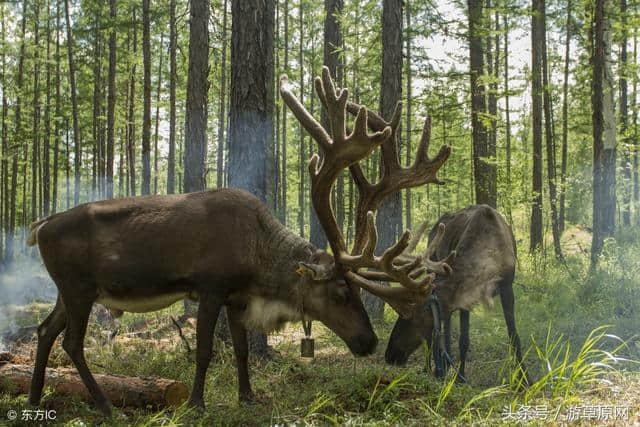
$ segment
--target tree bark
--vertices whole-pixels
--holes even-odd
[[[217,169],[217,176],[216,185],[218,189],[224,187],[224,170],[225,166],[224,161],[225,135],[226,111],[226,97],[227,45],[228,21],[227,6],[228,0],[224,0],[223,13],[222,41],[221,62],[220,94],[218,123]]]
[[[150,182],[151,178],[150,163],[151,116],[151,75],[150,30],[150,0],[142,0],[143,10],[143,39],[142,43],[143,47],[143,117],[142,140],[142,171],[141,194],[146,195],[150,194]],[[206,59],[208,50],[205,49],[201,53]]]
[[[69,76],[72,108],[73,132],[74,146],[74,205],[79,204],[81,187],[81,169],[82,163],[81,154],[81,145],[79,125],[79,117],[77,97],[75,69],[75,63],[73,53],[73,37],[71,29],[69,6],[69,0],[64,0],[65,8],[65,13],[67,36],[67,49],[69,68],[68,72]]]
[[[154,144],[154,187],[153,194],[158,194],[158,183],[159,179],[158,174],[158,167],[159,153],[158,149],[159,127],[159,122],[160,98],[162,82],[162,71],[164,47],[164,33],[161,33],[159,62],[158,67],[158,77],[156,95],[155,127]]]
[[[620,133],[622,137],[622,170],[623,174],[622,191],[622,217],[624,226],[631,226],[631,191],[632,171],[629,134],[627,134],[628,128],[628,97],[627,93],[628,89],[627,78],[628,69],[627,56],[628,30],[627,19],[627,4],[626,0],[620,0],[620,13],[622,37],[620,49],[619,81],[620,125]]]
[[[512,182],[511,163],[512,159],[511,136],[510,102],[509,81],[509,27],[507,11],[506,10],[503,17],[504,23],[504,82],[505,104],[505,152],[506,174],[506,191],[507,195],[506,200],[506,207],[509,224],[513,225],[512,210]]]
[[[616,129],[614,109],[613,76],[611,70],[611,23],[609,14],[613,8],[610,0],[596,0],[592,28],[592,51],[591,61],[593,70],[592,81],[592,113],[593,135],[593,232],[591,254],[591,266],[594,267],[602,250],[605,238],[613,235],[615,230],[616,195],[615,182],[616,148]]]
[[[342,75],[343,71],[340,66],[339,54],[339,50],[342,45],[342,33],[337,19],[337,15],[341,14],[344,7],[344,0],[325,0],[324,5],[325,13],[323,42],[324,46],[323,53],[323,64],[328,67],[331,75],[336,81],[342,81]],[[327,239],[314,209],[310,209],[311,214],[310,223],[311,229],[310,237],[311,243],[321,250],[327,248]],[[330,129],[328,116],[325,110],[321,107],[321,123],[325,129]],[[338,227],[342,227],[341,223]]]
[[[402,77],[403,63],[402,52],[403,48],[402,29],[403,25],[401,0],[384,0],[382,15],[382,69],[379,112],[387,120],[391,119],[397,103],[402,99]],[[394,192],[381,202],[377,214],[376,223],[379,237],[376,251],[380,256],[384,250],[394,244],[399,236],[402,220],[401,205],[401,192]],[[384,300],[364,292],[364,306],[372,319],[384,319]],[[398,156],[399,152],[398,140],[401,135],[397,135],[398,139],[394,143],[395,147],[393,155]],[[380,162],[379,171],[381,177],[384,173],[383,162]]]
[[[561,161],[560,190],[558,227],[561,234],[565,229],[565,213],[566,181],[567,167],[568,135],[568,99],[570,50],[571,32],[571,22],[572,0],[568,0],[567,5],[566,31],[565,38],[565,56],[564,69],[563,92],[563,100],[562,113],[563,119],[562,130],[563,134],[562,138]]]
[[[23,77],[25,53],[25,46],[26,20],[28,1],[24,0],[23,3],[20,44],[20,50],[18,62],[18,67],[16,79],[16,98],[14,110],[15,112],[15,124],[12,165],[11,190],[10,212],[9,229],[6,255],[6,259],[8,263],[13,261],[15,231],[16,223],[16,197],[18,190],[17,176],[19,167],[18,162],[19,144],[23,144],[26,148],[26,141],[23,140],[24,137],[22,128],[21,109],[21,99],[23,87]],[[25,167],[27,160],[25,155]],[[23,176],[27,175],[24,172]],[[25,198],[23,195],[23,202]]]
[[[639,166],[640,136],[638,129],[638,100],[637,95],[638,77],[638,73],[633,73],[633,88],[632,101],[633,109],[634,143],[633,166],[633,198],[635,207],[636,225],[640,227],[640,191]],[[637,26],[634,30],[633,57],[634,55],[634,70],[637,70],[638,62],[637,50],[638,38],[638,30]]]
[[[92,149],[93,153],[92,160],[92,175],[91,200],[97,200],[97,188],[99,188],[99,167],[101,155],[99,142],[100,136],[100,126],[99,122],[101,113],[100,109],[101,105],[101,51],[100,28],[100,12],[96,11],[94,26],[94,60],[93,73],[94,81],[93,104],[92,140]]]
[[[9,203],[8,168],[8,158],[9,154],[8,145],[8,135],[7,122],[8,108],[6,80],[6,53],[4,48],[5,44],[5,5],[0,3],[0,45],[2,46],[1,57],[0,81],[2,85],[2,101],[0,114],[1,118],[1,126],[0,135],[1,141],[0,150],[0,177],[1,181],[0,210],[0,265],[4,264],[5,259],[4,257],[6,245],[5,242],[5,237],[8,233]]]
[[[532,81],[531,85],[532,101],[532,126],[533,144],[532,207],[530,231],[530,251],[532,252],[541,247],[543,240],[542,209],[542,131],[542,63],[542,40],[543,34],[542,30],[544,9],[543,0],[532,0],[532,22],[531,26],[532,56]]]
[[[43,209],[43,216],[46,217],[49,215],[50,207],[50,196],[51,192],[50,183],[50,149],[51,127],[51,66],[50,43],[51,39],[50,30],[50,23],[51,19],[50,12],[50,1],[47,0],[46,7],[47,18],[46,23],[46,91],[45,115],[44,119],[45,129],[43,143],[42,170],[43,177],[42,186],[43,197],[42,201]],[[1,238],[0,245],[1,247]]]
[[[58,181],[59,163],[60,141],[60,132],[61,128],[60,124],[62,119],[61,104],[61,66],[60,43],[60,2],[56,2],[56,79],[56,100],[55,113],[56,117],[54,130],[55,134],[53,160],[52,208],[51,210],[54,215],[57,211],[58,203]]]
[[[298,159],[298,175],[299,179],[298,198],[298,223],[299,235],[304,238],[305,224],[305,199],[304,195],[306,171],[305,163],[305,132],[301,123],[298,124],[299,134]],[[298,54],[299,74],[300,92],[299,99],[302,104],[304,101],[305,90],[304,83],[304,55],[303,51],[304,39],[304,4],[300,1],[298,10],[299,26],[299,49]]]
[[[189,52],[189,64],[187,86],[187,97],[185,129],[184,178],[184,192],[200,191],[205,189],[205,164],[207,145],[207,137],[206,133],[207,123],[208,63],[209,41],[208,33],[209,5],[208,0],[190,0],[190,29]]]
[[[406,106],[406,161],[405,163],[408,168],[411,164],[412,146],[412,95],[411,45],[412,41],[411,32],[412,32],[411,23],[411,4],[409,0],[405,0],[405,5],[406,25],[405,32],[406,54]],[[412,228],[412,210],[411,189],[405,190],[405,228],[411,230]]]
[[[232,0],[231,83],[229,149],[229,186],[247,190],[266,203],[267,199],[267,184],[266,169],[267,151],[271,145],[273,129],[274,87],[273,83],[274,71],[273,43],[274,39],[274,14],[275,8],[273,0]],[[261,356],[269,355],[266,335],[252,331],[250,338],[252,351]]]
[[[169,108],[169,147],[167,171],[167,193],[172,195],[175,191],[175,164],[176,118],[176,81],[177,77],[176,64],[177,36],[176,23],[176,0],[170,0],[170,34],[169,49],[170,65]]]
[[[490,127],[487,136],[487,156],[489,161],[486,164],[488,192],[492,207],[497,207],[497,174],[496,167],[497,125],[498,114],[497,103],[497,89],[499,54],[499,46],[497,42],[495,44],[495,52],[493,52],[494,37],[488,35],[486,41],[487,75],[492,79],[488,85],[487,102],[487,108],[490,119]],[[492,29],[492,22],[490,13],[492,5],[490,0],[487,3],[487,12],[486,20],[488,28]],[[494,23],[496,35],[499,31],[499,22],[497,16]],[[446,163],[443,168],[444,173],[446,170]],[[440,194],[440,187],[436,189]]]
[[[120,375],[94,374],[96,381],[110,402],[116,406],[145,408],[149,405],[156,407],[177,406],[186,401],[189,395],[189,391],[186,385],[182,382],[170,379],[151,377],[128,377]],[[77,372],[75,368],[47,368],[45,381],[47,385],[53,388],[57,394],[68,396],[78,397],[87,402],[93,401],[88,391]],[[7,379],[12,386],[6,390],[12,393],[24,394],[29,392],[33,370],[32,366],[12,364],[0,365],[0,371],[3,379]]]
[[[32,137],[33,139],[31,169],[32,167],[31,188],[31,220],[35,222],[38,218],[38,178],[40,149],[39,145],[40,135],[40,103],[39,99],[40,89],[39,84],[40,64],[39,53],[40,49],[39,42],[39,25],[40,27],[39,17],[40,5],[38,0],[33,1],[34,17],[34,42],[33,71],[33,122]],[[24,179],[27,179],[25,174]]]
[[[287,226],[287,113],[288,109],[283,106],[282,111],[282,147],[281,152],[282,156],[281,165],[281,186],[280,207],[281,217],[283,225]],[[283,16],[284,20],[284,61],[283,65],[284,73],[288,75],[289,69],[289,0],[284,0],[284,12]]]
[[[130,78],[128,124],[127,156],[128,160],[129,191],[131,196],[136,196],[135,143],[135,132],[136,128],[135,124],[135,87],[137,62],[134,61],[130,73]],[[136,10],[134,6],[132,10],[133,40],[133,57],[137,57],[137,29]]]
[[[473,172],[476,203],[496,206],[495,194],[491,189],[491,181],[492,166],[485,160],[490,156],[487,130],[482,118],[487,113],[485,98],[485,88],[481,82],[481,78],[484,72],[484,51],[482,34],[483,8],[482,0],[468,0],[469,39],[470,53],[470,76],[473,150]]]
[[[541,21],[542,65],[543,88],[543,101],[545,121],[545,135],[547,163],[547,174],[549,190],[549,198],[551,214],[552,232],[555,256],[559,259],[563,259],[560,240],[560,234],[558,222],[557,199],[555,164],[555,136],[553,128],[553,111],[551,103],[550,74],[548,65],[546,31],[546,17],[545,0],[541,0],[541,4],[542,12],[540,17]]]
[[[116,38],[116,0],[110,0],[110,23],[111,29],[109,39],[109,59],[108,82],[107,117],[107,135],[106,158],[106,199],[113,199],[113,187],[114,185],[113,178],[115,135],[115,108],[116,96],[115,92],[116,76],[116,57],[117,53]]]

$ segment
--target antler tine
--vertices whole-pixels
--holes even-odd
[[[418,228],[408,246],[406,250],[405,251],[406,254],[410,254],[414,252],[418,244],[425,232],[428,226],[428,224],[425,220]]]
[[[408,245],[411,237],[410,232],[406,231],[400,239],[393,245],[385,250],[381,256],[375,256],[374,253],[377,242],[377,235],[373,211],[369,211],[367,215],[366,230],[367,240],[361,253],[357,255],[341,254],[339,262],[352,267],[355,272],[360,268],[373,268],[381,271],[372,274],[368,272],[357,273],[363,277],[367,277],[379,280],[391,281],[400,283],[403,287],[413,291],[426,292],[431,280],[428,276],[421,279],[419,278],[426,270],[421,266],[422,258],[417,257],[399,265],[393,263],[404,252]]]
[[[455,250],[450,253],[445,259],[437,261],[433,261],[432,258],[438,248],[441,245],[446,229],[445,223],[439,223],[436,234],[429,244],[422,257],[423,259],[423,265],[430,271],[438,273],[438,274],[447,275],[451,274],[452,270],[450,264],[454,262],[457,254]]]
[[[283,75],[280,79],[280,92],[284,101],[289,107],[297,119],[317,143],[325,150],[331,145],[331,139],[321,124],[311,115],[290,90],[287,76]]]
[[[309,162],[309,170],[311,177],[311,189],[313,206],[324,229],[336,259],[346,250],[344,238],[335,218],[331,205],[330,198],[331,189],[341,170],[368,156],[374,148],[383,143],[392,133],[392,129],[388,127],[369,135],[367,120],[368,115],[366,107],[360,107],[353,131],[350,135],[346,135],[345,121],[348,90],[342,89],[338,94],[327,67],[323,67],[322,77],[315,79],[316,92],[327,110],[331,125],[332,137],[330,137],[320,123],[316,121],[290,90],[286,76],[282,76],[280,90],[283,100],[289,107],[300,122],[317,142],[324,154],[322,161],[316,153]]]
[[[361,274],[357,274],[349,271],[345,273],[345,278],[350,282],[385,300],[398,314],[404,318],[411,318],[416,307],[424,303],[431,290],[431,285],[436,275],[431,274],[426,276],[424,289],[417,291],[413,291],[403,288],[383,286],[368,279]]]

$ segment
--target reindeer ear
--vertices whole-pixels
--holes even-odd
[[[316,281],[327,280],[332,277],[332,273],[331,269],[327,265],[319,264],[313,264],[309,263],[299,262],[298,267],[296,271],[300,276],[309,276],[312,280]]]

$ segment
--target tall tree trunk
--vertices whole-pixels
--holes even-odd
[[[561,165],[560,186],[559,212],[558,227],[561,234],[565,229],[565,206],[566,186],[568,139],[568,98],[569,76],[570,47],[571,35],[571,22],[572,0],[568,0],[567,5],[567,10],[565,42],[565,56],[564,69],[562,119],[562,133]]]
[[[65,143],[66,175],[66,179],[65,183],[66,187],[66,209],[68,210],[71,206],[71,181],[70,177],[71,167],[70,157],[71,159],[70,150],[70,143],[69,122],[67,117],[65,120],[65,128],[66,132],[65,139]]]
[[[638,73],[633,72],[633,88],[632,101],[633,109],[634,143],[633,166],[633,198],[635,207],[636,225],[640,226],[640,191],[639,168],[639,163],[640,137],[638,130],[638,100],[637,96],[638,82]],[[634,27],[634,34],[633,52],[634,60],[634,70],[637,70],[638,62],[637,48],[638,42],[638,28]]]
[[[177,77],[176,64],[177,36],[176,23],[176,0],[170,0],[170,33],[169,50],[170,62],[169,111],[169,147],[167,171],[167,193],[172,195],[175,191],[175,164],[176,118],[176,81]]]
[[[491,165],[485,160],[489,155],[488,133],[482,117],[487,113],[484,86],[481,82],[484,71],[483,22],[483,5],[482,0],[467,0],[468,6],[470,61],[470,75],[473,153],[473,173],[476,203],[484,203],[492,206],[496,206],[495,194],[491,192]]]
[[[384,0],[382,15],[382,63],[381,90],[379,111],[386,120],[390,120],[398,102],[402,99],[402,73],[403,67],[402,52],[403,48],[402,31],[403,24],[402,13],[402,0]],[[401,192],[392,193],[381,203],[377,213],[376,221],[379,239],[376,251],[379,256],[387,248],[394,244],[399,234],[402,222],[401,205]],[[364,301],[365,307],[370,316],[375,319],[384,319],[384,302],[379,298],[365,292]],[[400,135],[397,135],[393,155],[399,156],[399,142]],[[380,161],[379,172],[380,176],[384,175],[384,166]]]
[[[153,194],[158,194],[158,183],[159,179],[158,174],[158,163],[159,153],[158,149],[159,127],[159,122],[160,98],[162,83],[162,69],[164,48],[163,44],[164,38],[164,33],[161,33],[160,46],[160,55],[158,67],[158,78],[156,94],[155,128],[154,143],[154,187]]]
[[[546,32],[546,17],[545,0],[541,0],[541,6],[542,10],[541,19],[542,66],[543,88],[543,101],[545,121],[545,135],[547,163],[547,176],[548,180],[552,230],[554,249],[555,256],[559,259],[563,259],[560,240],[560,233],[558,223],[556,178],[555,147],[555,136],[553,128],[553,111],[551,103],[550,73],[548,64]]]
[[[47,20],[46,23],[46,94],[45,115],[44,119],[45,125],[45,129],[43,143],[42,171],[43,175],[42,187],[43,195],[42,203],[43,207],[43,214],[45,218],[49,215],[50,207],[50,196],[51,192],[50,185],[50,148],[51,126],[51,70],[50,43],[51,39],[50,30],[50,23],[51,19],[50,10],[50,1],[47,0],[46,5]],[[0,245],[1,247],[1,238]]]
[[[33,79],[33,125],[32,136],[33,140],[32,149],[32,157],[31,166],[32,170],[31,191],[31,220],[35,222],[38,218],[38,176],[40,148],[39,146],[40,132],[40,105],[39,96],[40,90],[39,83],[40,65],[39,52],[40,48],[39,43],[39,14],[40,8],[39,1],[35,0],[33,4],[34,14],[34,36]],[[26,173],[23,178],[26,179]]]
[[[69,68],[68,72],[69,76],[72,108],[73,132],[74,146],[74,205],[79,204],[81,187],[81,168],[82,164],[81,153],[81,145],[79,125],[79,117],[76,86],[75,65],[73,54],[73,39],[71,29],[69,6],[69,0],[64,0],[67,37],[67,49]]]
[[[275,128],[274,132],[275,136],[275,145],[272,150],[275,157],[267,161],[268,164],[272,164],[274,169],[273,182],[274,189],[273,194],[273,200],[274,212],[279,220],[283,222],[282,215],[281,204],[280,199],[282,194],[281,189],[281,179],[280,164],[281,158],[280,151],[281,147],[280,142],[280,111],[281,113],[280,105],[281,101],[279,97],[274,98],[275,108]],[[275,21],[275,70],[280,70],[279,58],[280,34],[280,14],[279,1],[275,1],[275,12],[276,16]],[[271,170],[268,168],[266,173],[267,177],[271,177]],[[278,85],[277,79],[274,79],[274,85]],[[267,191],[267,199],[269,199],[270,191]],[[267,183],[267,188],[269,188],[270,183]],[[277,86],[275,91],[278,92]]]
[[[613,6],[610,0],[596,0],[592,29],[592,55],[591,60],[593,69],[592,86],[592,116],[594,144],[593,149],[593,233],[591,253],[591,266],[595,267],[606,237],[612,236],[615,230],[616,195],[615,182],[616,148],[616,128],[614,108],[613,75],[611,69],[611,16]]]
[[[631,222],[631,184],[632,178],[630,144],[630,139],[628,133],[628,94],[627,75],[628,71],[627,56],[628,31],[627,18],[627,4],[626,0],[620,0],[620,13],[622,37],[621,41],[619,78],[620,104],[620,133],[622,136],[622,170],[623,174],[622,193],[622,214],[624,226],[630,226]]]
[[[7,116],[8,110],[6,76],[5,28],[5,4],[0,4],[0,46],[2,46],[1,57],[0,84],[2,85],[1,124],[0,136],[1,140],[0,150],[0,177],[1,181],[0,212],[0,265],[4,264],[5,259],[4,256],[6,246],[2,246],[5,242],[4,238],[8,234],[9,202],[8,169],[8,158],[9,154],[8,147],[8,141]]]
[[[58,203],[58,180],[59,164],[60,136],[62,115],[61,108],[61,66],[60,43],[60,2],[56,2],[56,51],[55,55],[56,59],[56,98],[55,115],[56,115],[54,131],[55,135],[53,159],[52,209],[51,210],[54,215],[57,211]]]
[[[282,112],[282,142],[281,179],[281,195],[280,200],[281,204],[280,209],[282,222],[286,227],[287,223],[287,109],[283,105]],[[283,15],[284,21],[284,62],[283,66],[285,74],[288,74],[289,68],[289,0],[284,0],[284,11]]]
[[[266,155],[273,136],[274,87],[273,83],[274,71],[273,45],[274,37],[274,13],[275,9],[273,0],[232,0],[231,86],[230,102],[229,167],[229,186],[248,190],[265,203],[267,199]],[[251,345],[253,352],[265,357],[268,353],[266,335],[252,332],[250,336]]]
[[[305,214],[305,199],[304,195],[306,171],[305,164],[305,132],[300,122],[298,128],[299,129],[298,166],[299,185],[298,192],[298,227],[300,236],[304,238]],[[299,48],[298,55],[300,92],[299,99],[302,104],[304,101],[304,96],[305,92],[304,87],[304,55],[303,51],[304,39],[304,5],[302,1],[299,4],[298,16],[299,20]]]
[[[496,157],[497,135],[497,120],[498,116],[497,103],[497,87],[499,55],[499,45],[495,43],[495,52],[493,52],[494,37],[489,34],[486,39],[486,44],[487,74],[491,79],[488,85],[487,104],[490,126],[487,137],[487,155],[490,161],[485,165],[487,175],[486,179],[488,187],[488,194],[493,207],[497,207],[497,173],[495,163]],[[486,20],[488,28],[491,30],[492,24],[490,13],[492,5],[490,0],[487,3],[487,13]],[[495,23],[495,33],[498,34],[499,30],[499,22],[496,16]],[[445,163],[443,172],[447,169]],[[439,186],[436,191],[440,192]]]
[[[342,33],[336,16],[341,14],[344,7],[344,0],[325,0],[324,5],[325,10],[324,31],[324,43],[323,64],[329,68],[330,73],[335,80],[342,81],[342,75],[343,71],[340,66],[339,54],[339,50],[342,45]],[[310,228],[310,239],[313,244],[320,249],[325,249],[327,245],[327,239],[314,209],[311,209]],[[325,110],[321,108],[321,122],[325,129],[330,129],[328,116]],[[338,225],[342,228],[342,223]]]
[[[207,144],[207,137],[206,133],[207,121],[208,65],[209,40],[207,27],[209,18],[209,0],[190,0],[190,29],[189,52],[189,64],[187,86],[187,107],[185,125],[184,183],[184,192],[200,191],[205,189],[205,164]]]
[[[101,75],[101,51],[100,28],[100,11],[96,10],[94,34],[94,66],[93,70],[94,78],[93,107],[93,112],[92,135],[93,140],[92,147],[93,152],[92,167],[92,191],[91,200],[97,200],[97,190],[100,186],[99,181],[99,167],[101,155],[99,141],[100,137],[100,133],[101,97],[101,86],[102,82]]]
[[[143,118],[142,141],[142,172],[141,195],[148,195],[150,192],[150,182],[151,178],[150,163],[151,114],[151,64],[150,41],[150,0],[143,0],[143,75]],[[205,49],[199,53],[206,58],[209,50]]]
[[[411,11],[410,0],[405,0],[405,5],[406,25],[405,32],[406,54],[406,103],[407,107],[406,112],[406,166],[409,167],[411,163],[412,145],[412,85],[411,54],[411,47],[412,39],[411,34],[412,30],[411,25]],[[405,215],[406,229],[412,229],[412,213],[411,190],[407,189],[405,193]]]
[[[128,130],[127,153],[128,161],[129,183],[130,193],[133,197],[136,195],[135,142],[135,132],[136,128],[135,124],[135,98],[136,66],[136,61],[134,60],[130,73],[130,79],[128,125]],[[137,29],[136,10],[134,6],[132,13],[133,37],[133,57],[137,57]]]
[[[227,6],[228,0],[224,0],[223,13],[223,17],[221,63],[220,96],[218,121],[217,171],[217,176],[216,185],[218,189],[224,187],[224,159],[225,137],[226,109],[226,90],[227,62],[227,35],[228,19]]]
[[[512,159],[511,136],[510,102],[509,81],[509,27],[507,11],[506,10],[503,17],[504,25],[504,83],[505,105],[505,151],[506,173],[506,191],[507,195],[506,200],[506,207],[509,224],[513,225],[512,210],[512,182],[511,163]]]
[[[116,0],[110,0],[110,23],[111,29],[109,39],[109,59],[108,82],[107,117],[107,135],[106,158],[106,199],[113,199],[113,178],[115,135],[115,104],[116,100],[115,96],[116,72],[116,56],[117,52],[115,23],[116,19]]]
[[[532,56],[532,81],[531,85],[532,103],[533,158],[532,193],[532,207],[530,233],[530,251],[534,251],[540,247],[543,241],[542,206],[542,174],[542,94],[543,90],[542,85],[542,43],[544,19],[543,20],[544,8],[543,0],[532,0],[532,22],[531,26]]]

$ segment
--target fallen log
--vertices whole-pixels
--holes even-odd
[[[123,407],[138,407],[143,408],[149,406],[157,407],[176,406],[186,401],[189,395],[186,385],[179,381],[164,378],[146,377],[133,377],[105,374],[94,374],[95,379],[114,406]],[[79,398],[88,402],[93,402],[75,368],[47,368],[45,384],[51,387],[59,394]],[[7,363],[3,365],[0,363],[0,390],[15,394],[25,394],[29,391],[33,369],[32,366]]]

